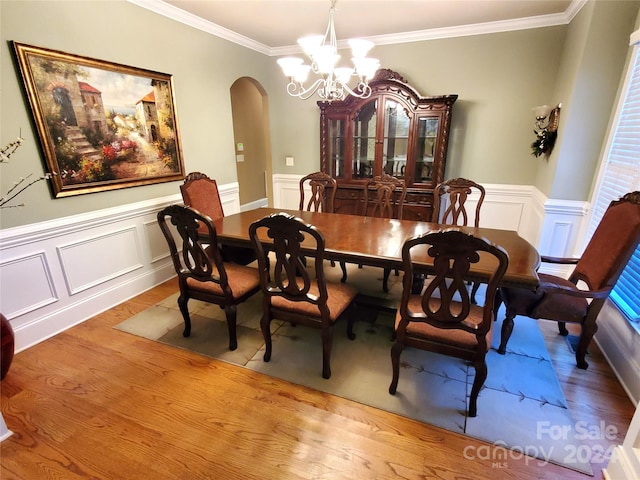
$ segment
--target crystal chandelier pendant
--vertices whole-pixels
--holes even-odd
[[[372,42],[362,39],[349,39],[349,45],[351,49],[353,66],[349,67],[336,66],[341,58],[338,52],[334,21],[334,13],[337,0],[330,0],[329,24],[324,36],[316,35],[299,39],[298,43],[310,60],[310,64],[305,64],[303,59],[296,57],[287,57],[281,58],[277,61],[289,81],[287,88],[289,95],[303,99],[309,99],[315,92],[322,99],[328,101],[343,100],[347,94],[360,98],[367,98],[372,94],[368,83],[374,76],[380,65],[379,60],[365,56],[373,46]],[[308,87],[306,83],[311,72],[318,76]],[[349,83],[355,76],[355,86],[350,88]]]

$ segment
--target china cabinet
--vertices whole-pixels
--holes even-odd
[[[362,214],[364,210],[363,189],[367,180],[385,173],[404,180],[408,188],[403,218],[430,221],[433,204],[433,189],[444,177],[452,108],[458,95],[423,97],[396,72],[382,68],[369,84],[373,90],[371,96],[365,99],[349,96],[342,101],[318,102],[320,110],[320,146],[321,170],[335,178],[338,185],[335,200],[336,211],[340,213]]]

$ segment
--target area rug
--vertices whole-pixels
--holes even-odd
[[[183,321],[177,306],[177,293],[157,304],[117,325],[119,330],[212,357],[262,373],[378,408],[494,444],[493,452],[464,452],[471,459],[490,454],[497,464],[527,454],[542,466],[549,461],[593,476],[589,461],[582,461],[574,455],[582,443],[575,431],[575,425],[536,321],[519,317],[505,356],[497,354],[499,334],[494,335],[492,348],[487,356],[488,378],[478,398],[478,416],[474,418],[465,416],[475,369],[463,361],[407,347],[402,355],[400,377],[396,396],[389,395],[388,389],[391,378],[390,348],[394,313],[363,305],[352,306],[345,314],[356,316],[355,331],[357,338],[353,341],[346,339],[346,321],[340,321],[335,328],[331,362],[332,376],[327,381],[321,377],[321,342],[318,330],[274,321],[272,359],[267,363],[263,362],[264,344],[260,330],[261,296],[257,295],[238,307],[238,350],[228,351],[228,336],[223,309],[192,299],[189,304],[192,322],[191,337],[182,337]],[[495,333],[500,332],[500,322],[495,325]],[[397,292],[399,280],[395,280]]]

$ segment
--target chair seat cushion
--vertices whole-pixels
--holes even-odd
[[[477,347],[478,343],[475,334],[457,328],[451,329],[438,328],[425,322],[413,321],[407,325],[407,333],[409,336],[469,349]],[[471,309],[466,322],[475,325],[482,323],[483,313],[483,307],[475,305],[471,305]],[[417,314],[423,313],[422,306],[422,296],[418,295],[412,295],[409,300],[408,307],[409,312]],[[492,327],[486,335],[487,343],[487,352],[491,343],[492,331]],[[395,328],[397,330],[401,320],[400,310],[396,313]],[[452,310],[457,302],[452,302]]]
[[[327,283],[327,289],[328,297],[327,304],[330,314],[330,319],[332,323],[336,321],[343,311],[348,307],[355,297],[357,292],[352,286],[343,284]],[[318,306],[306,301],[301,301],[297,302],[288,300],[281,296],[273,296],[271,299],[271,305],[275,308],[305,315],[312,317],[320,317],[320,312]],[[319,291],[317,285],[317,281],[313,280],[311,284],[309,293],[313,295],[318,295]]]
[[[230,263],[225,263],[225,270],[227,274],[228,282],[232,292],[234,299],[242,297],[251,291],[259,289],[259,278],[258,269]],[[210,294],[222,296],[223,292],[221,287],[218,283],[212,282],[204,282],[188,277],[186,281],[188,288]]]
[[[501,288],[501,294],[507,309],[513,309],[517,315],[526,315],[535,319],[543,319],[563,321],[581,324],[587,314],[589,304],[585,298],[574,297],[555,292],[546,295],[547,290],[552,287],[560,287],[575,290],[579,290],[573,283],[561,277],[547,274],[539,274],[540,281],[539,288],[535,291],[513,288]]]

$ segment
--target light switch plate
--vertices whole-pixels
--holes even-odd
[[[294,157],[290,156],[288,156],[285,158],[286,164],[286,166],[294,166]]]

